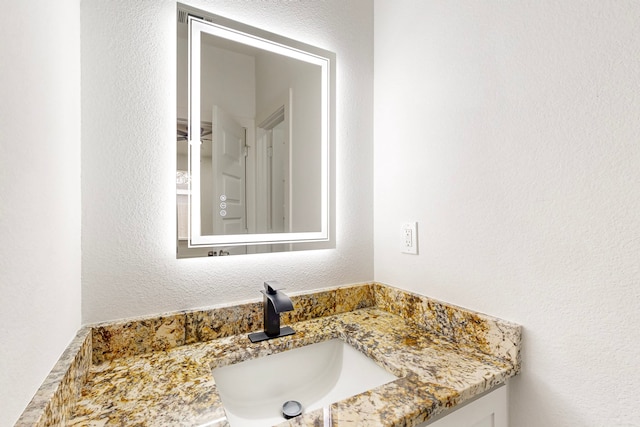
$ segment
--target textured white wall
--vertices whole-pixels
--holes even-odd
[[[0,151],[0,285],[0,426],[12,426],[80,326],[80,5],[78,0],[69,0],[54,2],[33,0],[28,2],[3,2],[0,17]]]
[[[375,2],[374,212],[375,279],[522,323],[525,329],[522,375],[512,381],[510,415],[512,427],[599,426],[640,426],[640,371],[637,360],[640,348],[640,118],[640,2],[597,0],[546,1],[379,1]],[[404,255],[399,252],[399,224],[411,220],[419,221],[419,256]]]
[[[319,2],[193,1],[191,5],[336,52],[338,59],[337,82],[337,246],[332,250],[179,260],[175,260],[175,138],[176,80],[175,1],[112,1],[84,0],[81,9],[82,65],[82,291],[83,323],[256,298],[263,280],[278,280],[290,291],[294,291],[369,280],[373,278],[372,154],[373,116],[373,7],[369,0],[348,1],[336,0]]]

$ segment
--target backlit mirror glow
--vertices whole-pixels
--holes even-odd
[[[334,57],[332,53],[184,6],[178,5],[178,48],[177,169],[176,180],[177,202],[177,257],[237,254],[314,248],[311,242],[329,242],[332,212],[330,164],[333,140]]]

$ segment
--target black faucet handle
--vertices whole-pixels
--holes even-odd
[[[272,295],[276,294],[278,290],[281,290],[285,288],[279,288],[279,282],[275,281],[265,281],[264,284],[265,292],[270,295]]]

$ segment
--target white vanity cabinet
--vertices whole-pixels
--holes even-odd
[[[485,395],[466,404],[457,409],[453,409],[452,412],[443,414],[434,420],[428,421],[418,425],[420,427],[508,427],[507,412],[507,386],[503,385]]]

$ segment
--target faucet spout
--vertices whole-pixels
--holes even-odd
[[[281,292],[276,288],[278,282],[264,282],[264,289],[260,292],[264,294],[263,303],[263,307],[264,313],[263,317],[264,323],[264,332],[257,332],[248,335],[252,342],[257,342],[265,340],[294,334],[296,332],[290,327],[280,328],[280,314],[294,309],[292,300],[288,296]]]
[[[291,300],[288,296],[274,288],[273,286],[277,284],[277,282],[264,282],[265,290],[261,291],[269,301],[277,314],[293,310],[293,304]]]

